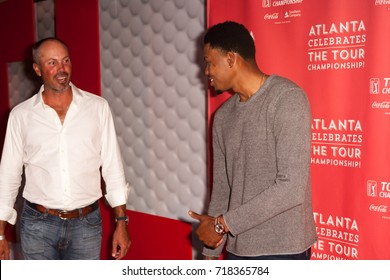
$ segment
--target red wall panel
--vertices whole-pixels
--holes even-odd
[[[0,36],[1,40],[0,49],[0,61],[6,62],[19,61],[24,61],[26,54],[30,56],[30,47],[34,42],[35,33],[34,32],[34,19],[33,0],[25,0],[11,1],[9,0],[4,2],[0,3]]]
[[[70,50],[70,54],[72,59],[73,71],[72,81],[79,87],[83,89],[99,95],[101,94],[100,71],[99,25],[98,0],[85,0],[81,1],[75,0],[57,0],[55,13],[56,15],[56,36],[66,42]]]

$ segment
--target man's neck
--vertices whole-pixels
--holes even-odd
[[[247,75],[245,79],[244,76],[236,90],[233,91],[238,94],[241,102],[245,102],[246,101],[257,92],[260,88],[265,82],[268,76],[263,73],[259,71],[255,73],[253,72],[248,75]]]

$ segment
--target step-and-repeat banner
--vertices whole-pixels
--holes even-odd
[[[256,43],[256,58],[261,69],[268,74],[277,74],[290,78],[302,87],[309,97],[312,109],[312,157],[313,207],[318,239],[312,251],[312,259],[328,260],[351,259],[390,259],[390,56],[390,0],[222,0],[209,0],[207,10],[208,26],[228,20],[236,21],[245,25],[252,33]],[[218,106],[229,97],[228,92],[218,96],[209,93],[209,120]]]

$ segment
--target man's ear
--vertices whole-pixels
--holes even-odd
[[[41,73],[40,67],[37,65],[39,64],[33,63],[33,68],[35,72],[37,75],[37,76],[41,77],[42,74]]]
[[[227,61],[230,68],[232,68],[236,61],[236,54],[234,52],[230,51],[228,52],[227,53]]]

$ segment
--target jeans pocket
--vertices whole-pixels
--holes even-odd
[[[42,254],[44,251],[43,232],[44,214],[37,211],[26,205],[25,204],[22,214],[21,213],[20,228],[21,234],[20,234],[23,253],[25,258],[30,259],[27,256],[38,254]]]
[[[21,220],[29,220],[33,221],[36,220],[40,220],[44,219],[44,214],[32,208],[26,204],[25,203],[21,216]]]
[[[100,227],[102,224],[102,220],[101,216],[100,209],[96,209],[96,210],[85,216],[82,220],[85,225],[91,227]]]

